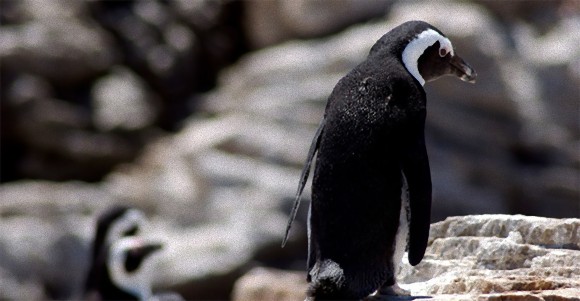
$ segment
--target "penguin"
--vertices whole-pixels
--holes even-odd
[[[120,289],[131,296],[130,300],[153,301],[179,301],[184,300],[181,296],[175,293],[165,293],[153,295],[152,290],[152,278],[156,264],[155,257],[164,246],[159,242],[147,240],[141,237],[130,236],[122,238],[114,242],[109,251],[107,259],[107,268],[113,282]]]
[[[429,233],[432,189],[429,162],[425,143],[426,95],[423,85],[445,75],[454,75],[463,81],[474,83],[477,76],[476,71],[457,54],[450,41],[440,30],[423,21],[408,21],[394,28],[381,37],[371,48],[367,58],[339,81],[329,96],[324,115],[313,139],[301,177],[282,246],[287,242],[288,234],[300,202],[301,195],[309,175],[313,160],[316,155],[308,220],[307,296],[311,300],[358,300],[375,293],[375,297],[411,295],[396,284],[396,277],[403,255],[407,249],[409,263],[414,266],[421,262],[425,252]]]
[[[90,267],[85,281],[84,292],[84,300],[106,300],[110,299],[117,300],[132,298],[132,296],[119,289],[112,281],[107,270],[107,258],[109,249],[114,242],[124,237],[132,236],[136,236],[147,223],[146,217],[140,210],[126,206],[115,205],[102,212],[97,218],[95,235],[93,240]]]

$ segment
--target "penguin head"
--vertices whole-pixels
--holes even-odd
[[[124,267],[126,272],[131,273],[139,269],[144,261],[155,253],[163,248],[162,244],[158,242],[140,242],[138,238],[136,244],[130,245],[123,251],[125,255]],[[128,240],[132,242],[135,240]]]
[[[91,294],[95,292],[102,294],[103,290],[107,290],[108,286],[111,282],[110,276],[107,272],[107,259],[111,245],[120,239],[127,237],[132,237],[139,234],[141,230],[147,223],[145,216],[142,212],[134,208],[125,206],[116,205],[108,208],[98,216],[95,234],[93,241],[91,262],[86,276],[84,290],[85,294]]]
[[[417,61],[417,67],[420,75],[426,83],[445,75],[454,75],[464,81],[474,83],[477,75],[474,69],[468,64],[450,48],[441,45],[439,40],[432,45],[426,48]]]
[[[146,218],[140,210],[128,207],[117,207],[110,211],[116,214],[111,215],[107,221],[103,226],[107,228],[105,232],[105,239],[104,243],[106,246],[110,245],[115,241],[123,237],[132,236],[137,235],[142,228],[146,225]],[[98,223],[99,227],[102,223]]]
[[[160,242],[154,241],[146,240],[141,237],[124,237],[114,242],[109,251],[107,266],[113,282],[118,287],[140,299],[147,299],[151,294],[151,284],[156,261],[151,257],[164,247]]]
[[[123,237],[136,235],[146,223],[146,219],[143,213],[136,209],[126,206],[115,205],[109,208],[100,214],[97,220],[96,226],[96,230],[93,241],[92,252],[92,269],[96,269],[97,262],[102,253],[116,240]]]
[[[386,55],[393,55],[399,58],[407,70],[421,85],[445,75],[454,75],[464,81],[474,83],[477,76],[476,71],[460,57],[456,53],[451,42],[443,33],[433,26],[423,21],[408,21],[394,28],[382,37],[371,49],[370,56],[377,55],[381,56]]]

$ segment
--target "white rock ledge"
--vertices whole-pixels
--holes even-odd
[[[431,298],[418,300],[470,300],[485,301],[500,300],[504,301],[515,300],[580,300],[580,218],[561,219],[513,215],[476,215],[452,217],[431,225],[429,244],[424,260],[413,268],[405,261],[398,277],[402,287],[411,291],[414,296],[431,296]],[[304,272],[292,272],[261,268],[256,268],[238,280],[234,288],[233,301],[256,300],[302,300],[305,296],[306,284]]]

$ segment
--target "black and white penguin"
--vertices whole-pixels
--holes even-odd
[[[371,49],[367,58],[338,82],[329,97],[324,116],[312,143],[302,175],[283,244],[287,239],[313,159],[317,152],[317,157],[312,185],[312,201],[309,208],[308,227],[309,252],[308,257],[308,297],[313,300],[364,298],[375,292],[377,296],[410,294],[397,286],[395,277],[404,252],[408,249],[408,258],[411,265],[416,265],[423,259],[429,234],[431,202],[431,177],[425,142],[426,96],[423,85],[444,75],[454,75],[467,82],[475,82],[476,72],[457,55],[449,39],[439,30],[426,22],[410,21],[397,26],[380,38]]]
[[[84,300],[122,300],[133,297],[117,287],[112,281],[107,269],[107,260],[109,249],[114,242],[124,237],[133,236],[137,235],[140,231],[147,223],[145,215],[137,209],[126,206],[122,206],[116,205],[106,210],[98,216],[96,224],[96,230],[93,241],[90,268],[85,282],[84,295]]]
[[[109,273],[113,282],[120,289],[132,296],[131,300],[152,301],[179,301],[184,300],[181,296],[175,293],[165,293],[152,295],[152,280],[156,266],[156,256],[163,246],[160,242],[150,241],[140,237],[125,237],[114,242],[109,251],[107,261],[107,265]]]

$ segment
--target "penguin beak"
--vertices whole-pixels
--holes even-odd
[[[137,225],[134,225],[123,233],[123,236],[135,236],[139,231],[139,229]]]
[[[476,80],[477,75],[476,71],[459,56],[454,55],[449,62],[451,66],[453,73],[463,81],[471,83],[475,83],[475,78]]]
[[[139,257],[145,257],[162,249],[163,247],[162,243],[147,242],[133,250],[134,254]]]

